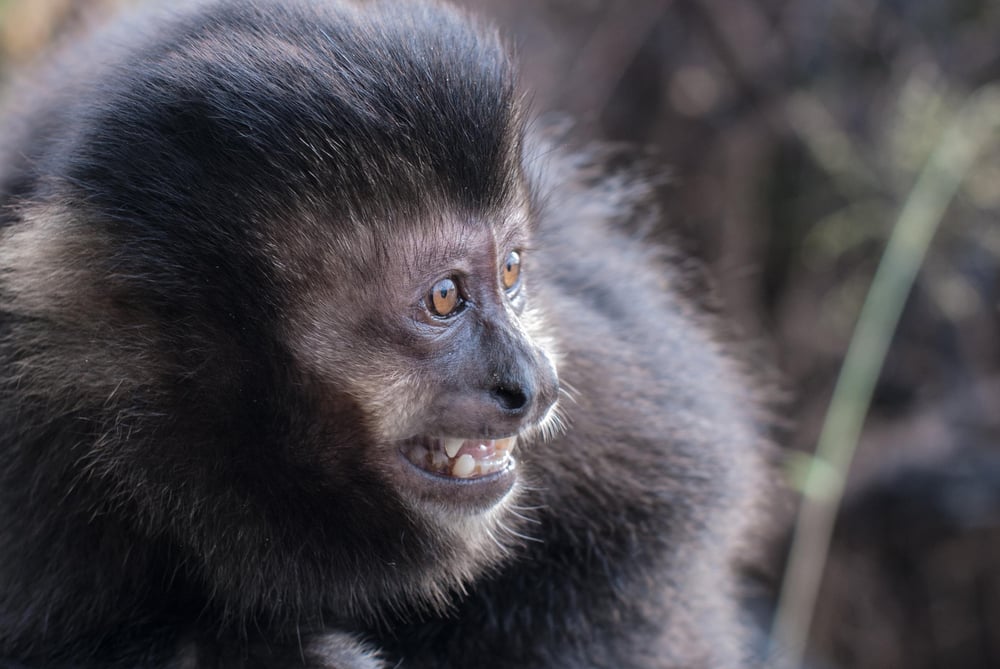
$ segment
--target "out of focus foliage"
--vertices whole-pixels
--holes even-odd
[[[859,307],[903,198],[949,120],[971,95],[1000,77],[1000,3],[990,0],[463,0],[464,4],[498,21],[516,46],[531,99],[538,111],[559,110],[578,121],[578,135],[651,148],[645,159],[673,180],[662,196],[671,232],[711,268],[723,303],[738,325],[735,333],[763,351],[760,365],[778,368],[784,392],[775,398],[778,440],[792,452],[811,450]],[[991,139],[949,210],[910,298],[875,396],[838,531],[813,633],[812,661],[817,668],[1000,667],[1000,192],[1000,142]],[[82,6],[111,7],[134,0],[0,0],[0,45],[8,63],[21,62],[80,23]]]

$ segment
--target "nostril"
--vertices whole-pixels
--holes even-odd
[[[498,385],[492,391],[492,395],[504,410],[511,412],[521,412],[529,405],[529,393],[519,385],[513,384],[511,385]]]

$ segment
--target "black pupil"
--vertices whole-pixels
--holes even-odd
[[[440,289],[440,297],[443,298],[447,297],[447,296],[450,291],[449,287],[443,285]]]

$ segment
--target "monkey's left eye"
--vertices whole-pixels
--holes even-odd
[[[452,278],[446,278],[438,281],[432,288],[426,302],[431,312],[435,315],[441,317],[447,317],[455,314],[460,308],[462,304],[462,300],[455,282]]]
[[[518,283],[520,275],[521,264],[520,255],[517,251],[511,251],[508,255],[504,263],[502,271],[502,282],[505,289],[509,291],[513,289]]]

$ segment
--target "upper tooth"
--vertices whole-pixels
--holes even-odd
[[[513,447],[516,437],[507,437],[509,438],[500,439],[496,440],[495,444],[495,448],[499,450],[509,450]]]
[[[444,441],[444,449],[449,458],[454,458],[458,453],[465,439],[457,438],[446,438]]]

